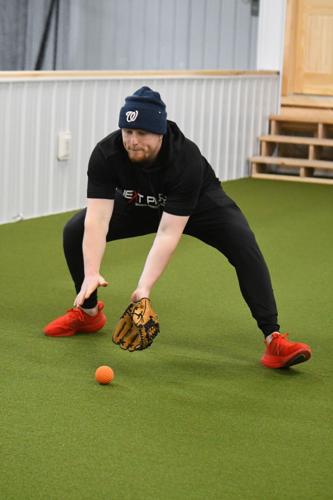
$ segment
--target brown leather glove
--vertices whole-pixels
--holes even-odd
[[[159,326],[158,317],[151,305],[150,299],[146,298],[142,298],[140,301],[130,304],[125,311],[118,322],[113,333],[112,338],[113,342],[120,346],[121,348],[132,352],[137,350],[141,350],[145,349],[151,345],[154,339],[159,334]]]

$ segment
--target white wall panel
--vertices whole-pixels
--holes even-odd
[[[257,152],[257,136],[267,131],[269,114],[277,111],[279,78],[276,74],[262,75],[254,73],[250,75],[199,76],[149,77],[46,79],[16,80],[10,81],[0,80],[0,108],[2,112],[0,123],[0,149],[2,153],[0,173],[0,223],[8,222],[20,217],[27,218],[75,209],[83,206],[85,201],[87,163],[95,143],[116,128],[119,111],[125,97],[144,84],[159,91],[167,106],[168,118],[177,122],[186,135],[197,143],[221,180],[237,179],[248,175],[247,157]],[[72,136],[71,157],[68,161],[57,161],[57,134],[63,130],[69,130]]]
[[[261,0],[260,7],[260,12],[257,35],[257,59],[256,68],[259,70],[272,70],[281,71],[283,64],[284,34],[285,26],[286,4],[286,0]]]

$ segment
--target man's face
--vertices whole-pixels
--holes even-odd
[[[153,161],[157,156],[161,147],[163,136],[145,131],[140,129],[122,129],[122,138],[124,147],[128,154],[130,160],[134,162],[146,162]]]

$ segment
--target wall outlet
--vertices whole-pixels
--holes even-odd
[[[70,159],[71,149],[71,132],[67,130],[63,131],[58,132],[58,140],[57,157],[59,161],[65,161]]]

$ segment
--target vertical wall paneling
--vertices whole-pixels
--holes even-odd
[[[5,221],[10,211],[9,202],[9,193],[11,196],[13,205],[16,206],[16,200],[12,192],[10,193],[9,188],[10,183],[9,180],[9,175],[11,171],[10,167],[11,163],[9,159],[9,140],[11,136],[8,132],[11,128],[10,111],[12,99],[12,84],[10,83],[5,86],[0,86],[0,93],[2,114],[2,118],[0,121],[0,134],[2,145],[1,149],[2,153],[2,158],[3,164],[1,169],[0,167],[0,190],[1,188],[0,204],[1,212]]]
[[[279,91],[279,78],[277,74],[253,74],[248,75],[196,76],[119,77],[56,79],[37,78],[22,80],[0,80],[0,108],[2,112],[0,123],[0,148],[2,155],[0,174],[0,223],[9,222],[22,217],[27,218],[75,209],[84,205],[86,193],[86,173],[89,157],[93,148],[98,141],[117,127],[119,110],[125,98],[142,85],[147,85],[160,91],[162,98],[166,102],[169,119],[176,121],[185,134],[197,144],[221,180],[237,179],[248,175],[247,158],[257,152],[257,137],[267,131],[269,114],[277,111]],[[57,157],[58,132],[70,130],[72,138],[70,160],[60,162]]]

